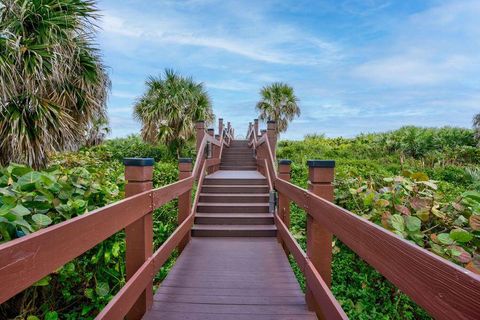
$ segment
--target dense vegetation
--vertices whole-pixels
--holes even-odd
[[[480,274],[480,150],[475,143],[472,130],[454,128],[426,129],[414,127],[406,127],[389,133],[362,135],[352,139],[337,138],[328,139],[320,135],[307,136],[303,141],[280,141],[277,157],[292,159],[292,179],[294,183],[306,187],[308,173],[305,164],[308,158],[335,159],[337,163],[335,189],[336,203],[447,259]],[[333,267],[333,292],[349,316],[355,319],[427,319],[428,315],[339,241],[335,239]],[[292,231],[301,244],[305,246],[305,213],[292,204]],[[303,282],[301,274],[297,272],[297,276]]]
[[[125,157],[153,157],[156,161],[154,169],[154,186],[158,187],[176,181],[178,174],[176,162],[166,147],[153,147],[142,142],[139,137],[131,137],[124,139],[116,139],[105,143],[100,146],[70,153],[58,154],[53,158],[49,167],[42,171],[35,171],[26,166],[13,164],[0,169],[0,243],[74,217],[123,198],[124,194],[124,168],[121,160]],[[38,318],[51,319],[92,319],[125,283],[125,266],[123,257],[125,253],[124,233],[120,232],[98,245],[0,306],[0,318],[7,319],[16,318],[34,320]],[[176,200],[171,202],[154,211],[154,241],[157,248],[176,228]],[[167,263],[156,279],[163,279],[171,263]],[[184,153],[189,154],[188,148]]]
[[[338,204],[430,250],[479,273],[479,242],[478,219],[480,212],[480,151],[475,145],[473,131],[453,128],[431,129],[407,127],[390,133],[362,135],[352,139],[337,138],[329,139],[319,135],[308,136],[302,141],[280,141],[277,157],[293,159],[293,182],[305,187],[307,180],[306,159],[336,159],[336,200]],[[94,148],[84,148],[78,152],[55,155],[46,171],[34,171],[28,167],[12,164],[0,170],[0,241],[6,241],[87,212],[124,197],[124,187],[122,158],[135,156],[155,158],[154,185],[160,186],[177,180],[177,159],[166,146],[153,147],[142,142],[138,136],[122,139],[114,139]],[[124,283],[124,234],[120,232],[0,306],[0,317],[63,319],[92,319]],[[334,249],[333,274],[333,292],[351,318],[356,319],[428,319],[427,314],[336,239]],[[172,202],[155,211],[155,247],[159,246],[176,227],[176,201]],[[305,245],[305,213],[292,205],[292,232]],[[193,156],[193,147],[188,145],[181,151],[185,156]],[[157,282],[165,276],[173,260],[157,276]],[[303,279],[297,269],[297,276],[303,286]]]

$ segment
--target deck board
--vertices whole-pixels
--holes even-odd
[[[275,238],[244,238],[193,238],[187,246],[168,275],[155,294],[152,309],[143,317],[148,320],[163,319],[175,320],[180,319],[228,319],[232,320],[279,319],[316,319],[315,315],[307,310],[304,297],[283,250]]]

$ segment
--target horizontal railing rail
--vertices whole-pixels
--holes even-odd
[[[140,193],[85,214],[54,225],[17,239],[0,244],[0,303],[4,302],[62,266],[116,233],[143,219],[155,209],[178,197],[180,211],[180,197],[190,193],[196,183],[201,185],[208,169],[218,167],[220,160],[222,147],[228,143],[222,137],[218,140],[205,133],[203,128],[197,132],[197,156],[194,167],[188,176],[174,183],[158,188],[141,191],[144,185],[140,183]],[[96,318],[101,319],[121,319],[128,313],[151,282],[155,275],[174,251],[188,235],[191,229],[200,192],[198,187],[195,197],[195,201],[187,217],[181,221],[175,231],[151,256],[147,257],[143,263],[127,281],[125,285]],[[218,157],[207,159],[205,151],[207,143],[219,149]],[[136,174],[145,175],[143,169],[132,169]],[[229,134],[231,129],[225,131]]]
[[[284,196],[306,211],[309,217],[333,234],[359,256],[372,266],[403,292],[437,319],[480,319],[480,276],[422,248],[363,218],[326,200],[314,193],[279,178],[267,135],[264,134],[257,142],[257,155],[266,161],[267,176],[280,196]],[[345,314],[315,267],[310,261],[311,257],[304,252],[293,237],[277,211],[275,221],[281,239],[305,275],[309,288],[326,319],[346,319]],[[307,243],[309,235],[307,231]]]

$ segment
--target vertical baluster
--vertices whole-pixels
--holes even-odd
[[[331,287],[331,273],[332,251],[332,234],[309,215],[307,217],[307,256],[320,274],[327,285]],[[308,190],[317,195],[329,201],[334,201],[334,185],[333,187],[335,162],[332,160],[308,160],[307,164],[309,168],[309,173]],[[321,318],[321,310],[314,300],[312,293],[308,288],[308,282],[307,284],[306,300],[310,310],[315,311]]]
[[[126,276],[127,282],[134,274],[153,253],[153,232],[152,211],[125,228],[126,240]],[[142,192],[152,189],[153,185],[152,183],[154,159],[150,158],[124,158],[125,172],[125,178],[128,182],[125,187],[125,196],[129,197]],[[147,286],[126,316],[128,320],[132,320],[141,319],[147,310],[151,308],[153,297],[153,279]]]
[[[216,145],[210,142],[208,142],[208,151],[207,158],[215,158],[216,151],[217,147]],[[213,128],[209,128],[206,133],[212,137],[214,137],[214,130]],[[214,172],[214,167],[211,167],[207,169],[207,172],[210,174]]]
[[[290,226],[290,202],[287,196],[282,193],[278,193],[278,213],[280,218],[287,227],[288,229]],[[286,181],[290,181],[291,175],[291,160],[286,159],[278,160],[278,177]],[[287,248],[285,244],[281,240],[280,234],[278,238],[288,256],[288,252],[289,253]]]
[[[178,218],[177,220],[179,225],[188,217],[191,211],[191,189],[186,192],[178,196]],[[187,178],[192,174],[192,158],[179,158],[179,164],[178,162],[179,170],[179,180]],[[178,248],[180,254],[189,241],[190,239],[190,233],[187,234],[181,241]]]
[[[258,119],[254,119],[254,133],[258,138],[259,128],[259,121]]]

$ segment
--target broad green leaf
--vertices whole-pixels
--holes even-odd
[[[450,238],[451,238],[456,241],[459,242],[463,243],[468,242],[473,239],[472,233],[471,235],[468,231],[461,229],[454,229],[450,231]]]
[[[454,241],[450,236],[448,233],[442,233],[437,235],[437,238],[440,243],[447,245],[453,244],[454,242]]]
[[[18,179],[17,183],[20,187],[21,190],[26,191],[31,191],[35,189],[35,183],[40,180],[40,179],[42,175],[40,172],[32,171],[22,176]]]
[[[462,194],[462,197],[467,198],[469,198],[478,202],[480,202],[480,192],[474,191],[467,191]]]
[[[17,204],[14,208],[11,209],[11,212],[18,216],[22,216],[29,215],[31,213],[29,209],[28,209],[22,205],[21,204]]]
[[[94,299],[94,292],[92,288],[87,288],[86,290],[85,288],[84,294],[86,297],[92,300]]]
[[[390,218],[390,223],[393,229],[397,231],[403,232],[405,230],[405,226],[403,217],[401,215],[395,214]]]
[[[47,226],[51,224],[52,222],[51,218],[46,215],[42,214],[34,214],[32,217],[33,221],[39,225],[42,226]]]
[[[371,206],[369,205],[373,204],[373,202],[375,197],[375,193],[373,192],[368,192],[363,201],[364,205],[367,206]]]
[[[47,276],[43,278],[33,284],[33,286],[46,286],[50,283],[51,277],[49,276]]]
[[[450,251],[453,258],[457,261],[461,263],[467,263],[471,261],[472,259],[471,255],[461,247],[460,246],[452,245],[453,246],[449,246],[448,248]]]
[[[389,206],[390,202],[388,200],[384,199],[380,199],[376,201],[376,205],[381,207],[385,207]]]
[[[38,317],[33,315],[29,315],[27,318],[27,320],[40,320]]]
[[[45,316],[44,320],[58,320],[58,313],[55,311],[50,311],[46,313]]]
[[[104,297],[109,294],[110,289],[108,283],[104,282],[98,282],[96,288],[95,287],[95,291],[100,297]]]
[[[412,216],[408,216],[404,219],[406,219],[406,225],[407,229],[411,232],[415,232],[420,230],[421,226],[421,221],[419,218]]]
[[[425,185],[434,190],[437,190],[438,186],[434,183],[431,181],[422,181],[419,183],[423,183],[421,184]]]

